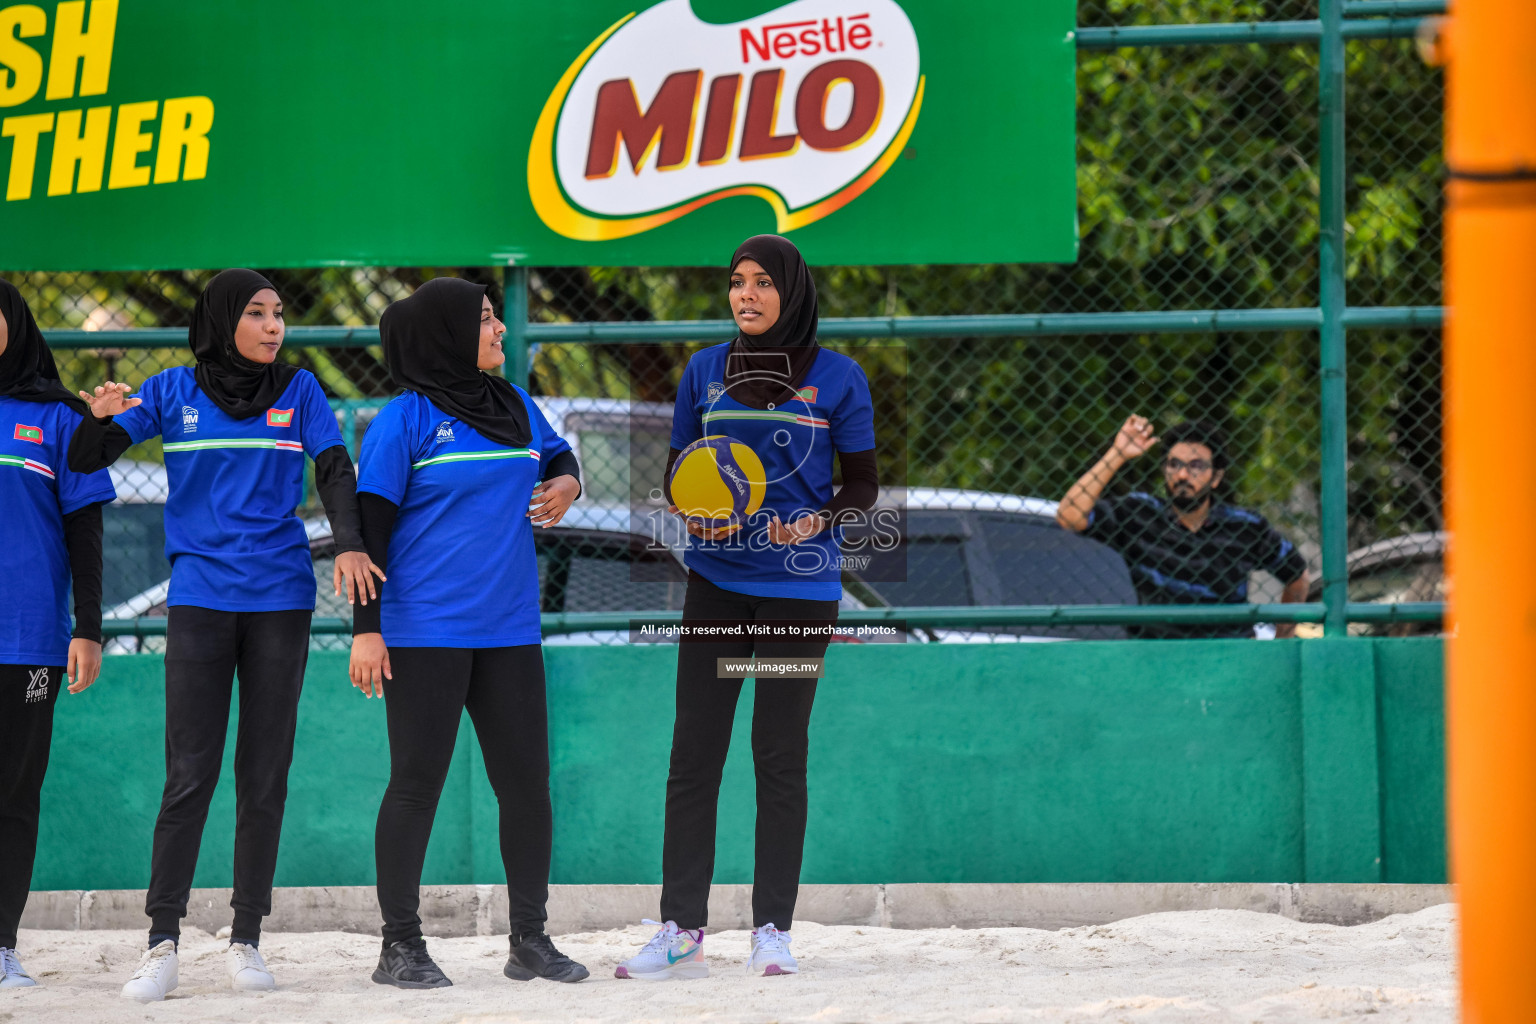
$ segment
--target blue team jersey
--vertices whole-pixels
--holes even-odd
[[[752,447],[764,465],[768,482],[763,507],[739,532],[717,542],[689,535],[685,562],[688,568],[721,588],[754,596],[838,600],[842,593],[838,531],[824,531],[797,546],[771,545],[766,526],[775,513],[784,524],[824,506],[833,497],[834,452],[863,452],[875,447],[872,404],[867,378],[861,367],[847,356],[822,348],[799,389],[799,400],[776,410],[757,410],[741,404],[727,394],[723,383],[728,343],[695,353],[684,370],[675,407],[671,446],[681,449],[705,436],[728,435]]]
[[[116,496],[107,470],[82,475],[69,470],[66,463],[67,446],[82,416],[61,402],[32,403],[0,395],[0,537],[0,579],[6,580],[8,607],[0,618],[0,665],[64,666],[72,632],[67,599],[71,588],[71,570],[64,536],[63,517],[93,503],[111,502]]]
[[[166,555],[172,567],[168,605],[191,605],[226,611],[314,610],[317,589],[305,527],[294,511],[304,498],[304,461],[342,443],[334,414],[313,374],[301,369],[268,411],[242,420],[229,417],[198,387],[192,368],[177,367],[149,377],[137,395],[144,403],[114,418],[136,443],[161,435],[170,489],[165,511]]]
[[[570,446],[556,434],[534,402],[518,388],[529,415],[532,436],[526,448],[510,448],[487,439],[464,422],[441,411],[425,395],[407,390],[388,404],[368,426],[360,455],[359,490],[376,494],[400,506],[386,556],[388,581],[381,599],[382,636],[389,646],[483,648],[536,644],[541,641],[538,567],[528,509],[534,486],[543,478],[543,466]]]

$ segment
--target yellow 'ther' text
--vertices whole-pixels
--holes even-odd
[[[7,116],[0,121],[0,138],[11,140],[5,199],[11,201],[31,199],[39,166],[46,167],[48,196],[100,191],[104,179],[109,190],[205,178],[215,106],[209,97],[191,96]],[[119,0],[90,0],[72,0],[56,4],[46,66],[41,48],[26,41],[48,34],[48,13],[40,6],[25,4],[0,7],[0,110],[28,103],[43,89],[45,102],[104,95],[108,89]],[[148,163],[139,164],[143,155],[152,154]],[[40,163],[40,152],[46,147],[48,156]]]

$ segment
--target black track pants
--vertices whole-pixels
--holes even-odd
[[[541,644],[485,649],[393,647],[389,650],[393,679],[384,683],[390,752],[390,780],[379,811],[376,833],[377,893],[384,921],[385,944],[421,936],[420,884],[430,831],[451,760],[462,712],[467,710],[474,726],[489,779],[499,805],[499,838],[508,884],[511,932],[516,935],[542,932],[545,924],[552,841],[552,815],[549,788],[549,749],[544,669]]]
[[[0,665],[0,947],[15,948],[19,923],[27,901],[37,845],[41,790],[49,758],[54,707],[64,683],[64,668],[59,666]]]
[[[736,707],[744,679],[718,679],[717,658],[822,658],[827,641],[797,642],[750,640],[680,643],[676,691],[676,713],[666,800],[661,917],[689,930],[705,927],[714,863],[718,797]],[[808,728],[817,682],[814,678],[764,677],[756,681],[752,728],[757,807],[753,899],[753,927],[771,923],[782,930],[790,930],[797,896],[806,825]],[[682,621],[706,620],[759,622],[773,620],[835,622],[838,602],[750,596],[727,591],[690,572]]]
[[[258,940],[262,920],[269,912],[300,697],[309,646],[310,611],[229,612],[179,604],[169,609],[166,657],[166,782],[155,830],[146,912],[152,919],[151,934],[177,935],[186,910],[204,826],[221,767],[235,676],[239,678],[237,743],[234,761],[236,805],[233,870],[233,939]]]

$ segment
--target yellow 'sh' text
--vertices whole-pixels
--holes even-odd
[[[5,197],[8,202],[32,198],[43,144],[48,142],[46,195],[53,196],[99,191],[103,187],[118,189],[205,178],[210,150],[208,135],[214,120],[214,103],[206,96],[193,96],[9,116],[0,121],[0,138],[12,139]],[[89,18],[86,0],[57,3],[46,70],[41,50],[24,41],[47,33],[48,15],[40,6],[21,4],[0,8],[0,108],[17,106],[33,100],[41,89],[47,101],[102,95],[108,90],[119,0],[89,0]],[[153,154],[145,165],[138,161],[146,154]]]

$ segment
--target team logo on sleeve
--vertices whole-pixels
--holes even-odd
[[[444,421],[436,428],[435,437],[435,444],[439,444],[451,443],[455,440],[455,436],[450,424],[448,421]]]
[[[43,431],[39,427],[15,424],[14,439],[27,441],[38,444],[44,444]]]
[[[292,426],[294,410],[290,409],[283,410],[274,408],[268,410],[266,416],[267,426],[288,428]]]
[[[196,433],[199,415],[197,408],[185,405],[181,409],[182,419],[182,428],[184,434],[189,434]]]

